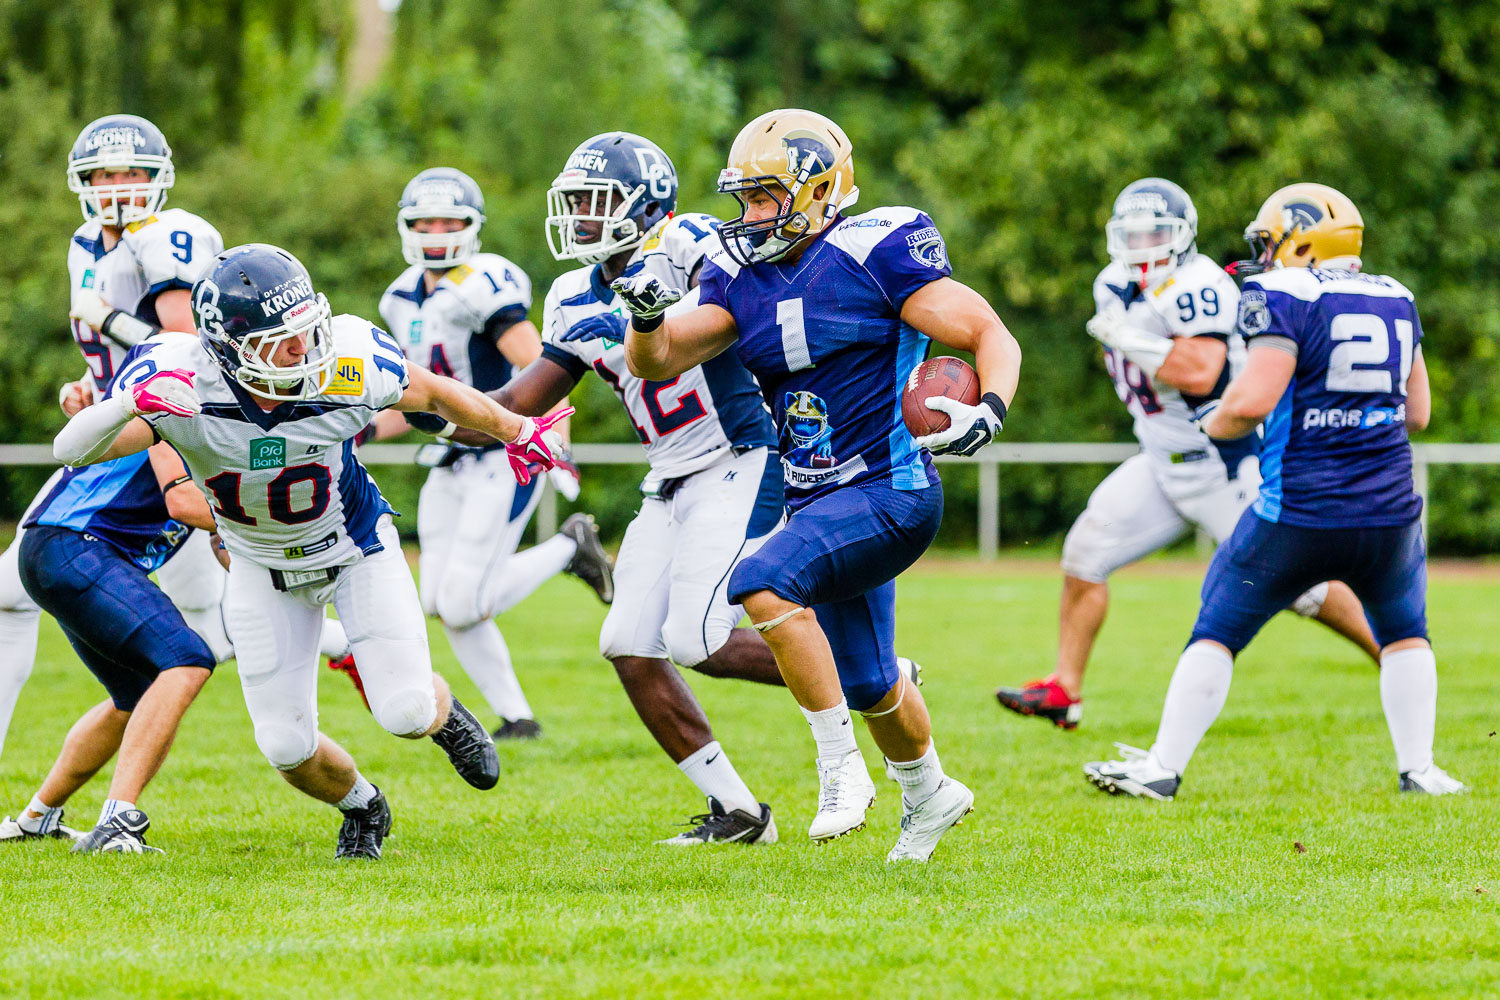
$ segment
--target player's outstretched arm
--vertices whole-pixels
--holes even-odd
[[[1295,372],[1297,360],[1293,353],[1268,345],[1257,345],[1253,340],[1245,368],[1227,387],[1217,407],[1199,423],[1203,430],[1210,438],[1217,440],[1232,440],[1251,434],[1272,411],[1284,394]]]
[[[114,394],[74,415],[54,439],[54,457],[70,466],[90,465],[137,453],[151,446],[157,440],[153,428],[140,417],[149,413],[169,414],[189,418],[201,411],[201,402],[193,386],[193,375],[187,371],[167,369],[127,386],[118,386]]]
[[[408,386],[401,397],[391,408],[405,412],[427,412],[436,414],[454,425],[470,428],[505,442],[515,441],[524,431],[525,418],[501,405],[486,395],[456,380],[435,374],[414,364],[408,364]]]
[[[611,285],[633,315],[625,335],[626,365],[636,377],[659,381],[675,377],[716,356],[734,343],[739,335],[732,314],[717,305],[702,305],[667,319],[661,314],[683,296],[680,290],[667,288],[654,276],[642,274],[617,280]]]
[[[505,408],[524,416],[537,417],[550,412],[566,402],[567,395],[578,382],[562,365],[545,357],[538,357],[499,389],[487,394]],[[456,428],[444,436],[456,444],[471,446],[485,446],[497,440],[489,435],[465,428]]]

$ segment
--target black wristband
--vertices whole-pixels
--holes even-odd
[[[631,324],[638,332],[647,333],[655,330],[663,324],[665,316],[663,312],[651,317],[643,317],[632,314]]]
[[[164,494],[182,484],[193,482],[191,475],[182,475],[169,482],[162,487],[162,493]]]
[[[1005,404],[996,393],[991,392],[983,394],[981,402],[990,406],[1000,419],[1003,424],[1007,414],[1007,408]]]

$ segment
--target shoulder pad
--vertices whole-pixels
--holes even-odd
[[[843,219],[827,237],[830,243],[854,257],[862,265],[872,251],[896,230],[928,218],[921,211],[911,207],[897,206],[876,208],[860,215]]]

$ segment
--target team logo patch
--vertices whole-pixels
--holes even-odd
[[[1265,332],[1270,326],[1271,320],[1267,300],[1264,291],[1252,288],[1242,292],[1239,302],[1238,325],[1241,332],[1245,335],[1251,336]]]
[[[942,269],[948,266],[948,261],[945,244],[938,229],[934,227],[929,227],[907,236],[907,242],[910,254],[919,264],[937,269]]]
[[[260,470],[283,467],[286,465],[286,440],[281,437],[266,437],[251,440],[249,448],[249,466],[251,470]]]
[[[410,324],[409,333],[409,342],[412,346],[420,344],[423,325],[423,320],[419,319],[413,319]]]
[[[337,361],[333,377],[324,393],[328,395],[347,395],[355,396],[363,394],[363,359],[358,357],[340,357]]]
[[[87,289],[95,287],[96,274],[94,269],[90,268],[85,271],[82,280],[81,287]]]
[[[828,469],[837,464],[832,448],[833,431],[826,402],[816,394],[805,391],[785,392],[783,404],[785,414],[782,453],[785,460],[791,464],[813,469]]]

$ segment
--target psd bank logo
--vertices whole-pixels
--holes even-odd
[[[280,437],[255,438],[250,442],[249,465],[251,470],[260,470],[284,467],[286,463],[286,440]]]

